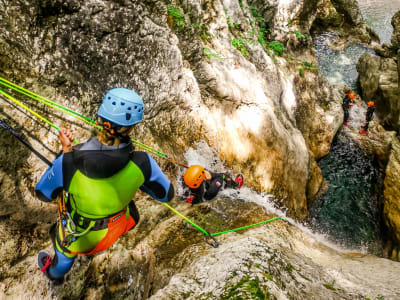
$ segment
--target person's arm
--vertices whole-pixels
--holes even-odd
[[[52,166],[48,168],[41,178],[36,186],[35,191],[38,198],[42,201],[46,202],[50,202],[56,199],[58,195],[62,192],[63,188],[63,176],[62,165],[64,154],[62,154],[52,162]]]
[[[170,181],[165,175],[160,168],[156,162],[150,155],[146,154],[148,158],[148,161],[150,165],[150,173],[148,178],[140,188],[140,189],[148,194],[155,199],[161,202],[167,202],[173,199],[174,195],[174,187]]]
[[[71,132],[67,129],[61,128],[59,132],[59,139],[62,146],[62,154],[57,157],[53,162],[51,167],[48,168],[41,178],[36,186],[35,191],[38,198],[42,201],[46,202],[50,202],[56,199],[59,194],[62,193],[63,187],[63,163],[64,153],[72,152],[72,142],[74,138]]]

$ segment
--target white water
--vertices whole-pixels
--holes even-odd
[[[358,0],[359,6],[363,16],[365,23],[369,25],[378,35],[380,37],[381,43],[389,43],[393,29],[391,25],[391,19],[394,14],[400,9],[400,0]]]
[[[283,218],[290,224],[298,228],[306,234],[312,242],[318,242],[330,248],[343,253],[352,252],[367,253],[366,249],[348,249],[331,241],[327,235],[313,231],[307,224],[303,224],[287,216],[286,213],[285,208],[279,208],[273,203],[274,196],[266,193],[259,193],[247,187],[246,186],[246,177],[244,180],[244,184],[240,191],[229,189],[222,190],[218,195],[221,196],[226,197],[234,201],[239,199],[243,201],[256,203],[265,209],[266,213],[270,213]],[[215,150],[208,146],[206,142],[203,141],[197,144],[193,148],[189,148],[185,154],[185,158],[189,166],[191,165],[198,164],[213,172],[225,172],[230,170],[224,166],[223,162],[219,159],[219,155]],[[177,195],[182,195],[183,193],[182,179],[184,170],[183,170],[178,179],[177,190]],[[361,111],[356,115],[360,115],[363,113],[363,109],[355,108]]]

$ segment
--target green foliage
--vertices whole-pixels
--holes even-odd
[[[226,17],[227,24],[230,29],[231,27],[232,29],[233,25],[228,14],[228,10],[226,9],[224,9],[224,10]]]
[[[337,290],[333,285],[333,283],[327,283],[323,284],[324,287],[331,290],[336,291]]]
[[[241,25],[237,23],[234,23],[233,25],[235,29],[240,30],[241,30]]]
[[[288,20],[287,23],[288,25],[289,23],[289,25],[293,23],[292,20]]]
[[[239,5],[243,12],[243,0],[238,0]]]
[[[298,31],[299,30],[295,30],[293,31],[289,31],[290,33],[294,33],[298,39],[304,39],[308,41],[310,41],[310,38],[308,34],[304,34]]]
[[[304,66],[314,72],[316,72],[319,70],[310,63],[305,61],[303,61],[303,62],[303,66]]]
[[[197,23],[192,25],[195,29],[199,29],[204,25],[202,23]]]
[[[242,40],[234,39],[231,40],[232,47],[233,46],[238,50],[240,51],[243,56],[248,56],[249,54],[249,53],[245,45]]]
[[[304,76],[304,72],[303,68],[299,67],[301,68],[298,69],[299,73],[300,76]]]
[[[172,17],[174,23],[177,28],[181,30],[185,28],[186,24],[184,18],[184,16],[180,9],[172,5],[168,5],[167,7],[167,11],[169,16]]]
[[[204,48],[203,51],[203,55],[208,59],[217,59],[221,61],[223,61],[226,59],[214,53],[208,48]]]
[[[251,280],[248,274],[247,276],[243,278],[236,284],[229,289],[222,295],[220,299],[254,299],[265,300],[270,298],[270,294],[268,292],[264,293],[260,286],[259,279],[257,278]]]
[[[286,50],[283,44],[279,42],[275,41],[272,41],[268,43],[269,48],[273,50],[275,54],[279,56],[282,55],[285,50]]]
[[[248,6],[250,10],[251,14],[256,21],[258,22],[260,21],[264,21],[264,20],[263,16],[259,13],[256,7],[249,5]]]

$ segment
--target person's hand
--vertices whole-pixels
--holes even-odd
[[[62,145],[62,149],[63,153],[67,153],[72,151],[72,142],[74,139],[73,135],[72,134],[68,129],[62,128],[61,128],[59,132],[59,138]]]

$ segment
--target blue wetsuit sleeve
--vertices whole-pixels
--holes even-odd
[[[165,175],[160,168],[156,162],[151,156],[147,154],[150,163],[151,173],[149,179],[139,188],[148,194],[155,199],[161,202],[167,202],[171,200],[174,196],[174,188],[169,179]]]
[[[63,175],[62,164],[64,155],[63,154],[53,161],[52,166],[48,168],[39,181],[35,188],[36,194],[41,201],[48,202],[55,200],[63,188]]]

